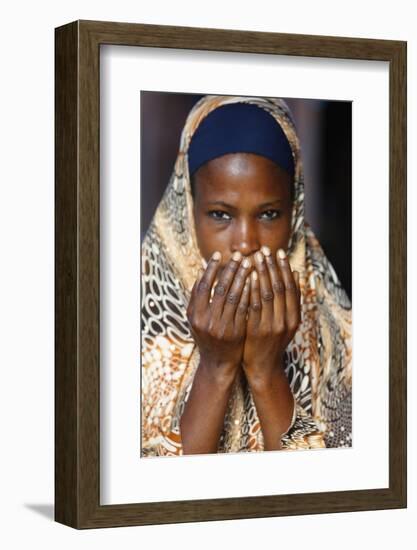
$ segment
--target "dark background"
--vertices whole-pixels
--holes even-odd
[[[352,234],[351,142],[352,122],[352,102],[284,98],[291,109],[301,144],[305,183],[305,205],[306,219],[311,225],[328,258],[334,267],[347,293],[351,298]],[[189,111],[202,95],[146,91],[141,91],[141,238],[143,238],[171,175],[178,152],[181,132]]]

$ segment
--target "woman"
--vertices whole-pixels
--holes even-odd
[[[351,305],[334,271],[304,218],[302,167],[298,139],[288,109],[283,101],[271,98],[206,96],[195,105],[186,121],[173,174],[144,240],[142,253],[142,456],[351,446]]]

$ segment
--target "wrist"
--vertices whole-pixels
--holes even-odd
[[[279,381],[287,382],[287,377],[284,368],[285,364],[283,354],[271,361],[271,358],[263,359],[258,359],[252,362],[243,362],[242,365],[243,370],[250,385],[255,389],[259,389],[259,390],[271,388],[271,384],[275,384]]]
[[[253,394],[255,395],[264,396],[271,394],[276,394],[276,392],[289,391],[289,382],[284,370],[280,365],[276,364],[268,366],[264,364],[252,368],[248,367],[244,367],[244,371],[249,385]]]
[[[237,374],[239,370],[239,364],[224,362],[202,357],[200,361],[198,369],[201,375],[207,383],[216,385],[220,389],[228,389],[232,386]]]

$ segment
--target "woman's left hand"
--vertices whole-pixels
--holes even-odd
[[[252,273],[251,279],[250,305],[248,314],[246,338],[243,355],[243,368],[250,385],[261,389],[269,387],[278,370],[283,369],[283,359],[285,350],[295,334],[300,322],[300,298],[299,275],[297,271],[292,272],[288,259],[284,251],[280,249],[275,256],[267,247],[262,247],[263,253],[259,251],[255,254],[255,269]]]

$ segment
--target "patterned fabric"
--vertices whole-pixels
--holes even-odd
[[[285,370],[296,401],[296,417],[294,425],[282,438],[282,447],[289,450],[328,447],[344,447],[352,445],[351,422],[351,304],[334,270],[304,217],[304,184],[299,142],[291,116],[284,101],[274,98],[223,96],[205,96],[194,106],[187,119],[181,136],[180,147],[172,176],[142,244],[141,315],[142,386],[141,423],[141,456],[182,455],[180,420],[199,362],[199,351],[193,340],[186,314],[191,289],[203,262],[195,236],[187,152],[191,138],[202,119],[212,110],[229,103],[244,102],[255,104],[269,112],[281,126],[291,146],[295,168],[295,196],[293,205],[292,230],[287,252],[292,269],[300,272],[301,302],[301,323],[285,354]],[[263,435],[252,396],[245,377],[242,373],[234,383],[217,452],[263,451]]]

